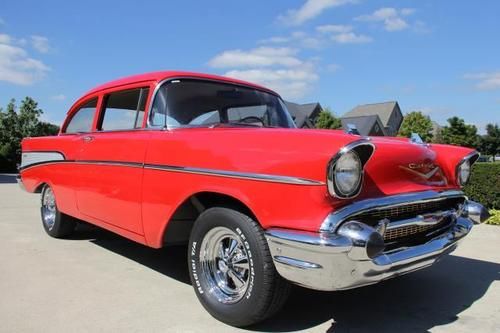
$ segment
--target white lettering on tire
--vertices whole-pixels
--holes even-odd
[[[195,259],[192,259],[191,261],[192,275],[194,279],[196,286],[197,291],[201,294],[205,293],[204,292],[201,286],[201,284],[199,280],[196,267],[196,263]],[[194,257],[195,257],[196,253],[196,248],[197,242],[193,242],[192,244],[191,251],[191,256]]]

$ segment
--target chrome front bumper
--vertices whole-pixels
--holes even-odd
[[[367,256],[369,242],[366,237],[364,242],[348,233],[342,233],[322,232],[318,233],[281,229],[270,229],[266,231],[266,237],[277,270],[281,276],[290,281],[305,287],[318,290],[338,290],[349,289],[371,284],[430,266],[444,255],[453,251],[457,246],[459,241],[469,233],[474,223],[482,222],[464,212],[455,218],[453,224],[443,233],[419,245],[400,248],[385,252],[379,251]],[[467,202],[477,209],[477,203]]]

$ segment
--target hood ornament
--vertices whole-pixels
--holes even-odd
[[[412,133],[410,139],[408,140],[412,143],[422,145],[426,147],[429,147],[429,144],[423,141],[423,140],[419,134],[417,133]]]

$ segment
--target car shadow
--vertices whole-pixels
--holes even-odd
[[[493,282],[500,279],[500,264],[450,255],[432,267],[374,285],[346,291],[328,292],[318,292],[296,287],[282,311],[273,318],[251,329],[275,332],[284,332],[307,329],[328,321],[330,325],[326,332],[426,332],[436,326],[452,323],[458,319],[458,315],[482,297]]]
[[[278,314],[262,323],[246,329],[252,331],[285,332],[308,329],[328,322],[328,332],[426,332],[436,326],[452,323],[458,319],[458,315],[482,297],[494,281],[500,280],[500,264],[450,255],[432,267],[374,285],[346,291],[326,292],[315,291],[293,286],[292,294],[282,310]],[[158,250],[145,247],[99,228],[88,225],[80,225],[74,239],[87,239],[96,245],[125,257],[183,283],[190,284],[187,263],[187,246],[173,246]]]
[[[10,184],[17,183],[16,176],[18,175],[14,174],[0,174],[0,184]]]

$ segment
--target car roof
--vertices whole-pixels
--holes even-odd
[[[227,77],[211,74],[207,74],[195,72],[181,71],[158,71],[156,72],[152,72],[129,76],[114,80],[100,85],[92,89],[79,98],[76,104],[90,95],[95,94],[103,90],[104,90],[130,84],[144,82],[160,82],[167,79],[174,78],[189,78],[210,80],[226,82],[225,83],[242,85],[252,87],[260,90],[264,90],[277,95],[277,93],[270,89],[256,84],[245,81]]]

